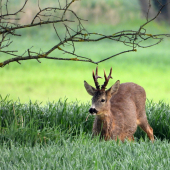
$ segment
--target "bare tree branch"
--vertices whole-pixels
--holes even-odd
[[[151,7],[151,0],[148,1],[148,9],[146,15],[146,22],[141,25],[137,31],[133,30],[125,30],[116,32],[110,35],[106,35],[98,33],[91,33],[85,29],[83,25],[84,19],[82,19],[77,15],[75,11],[71,10],[72,3],[80,3],[75,0],[65,0],[64,6],[63,4],[64,0],[58,0],[58,7],[49,7],[41,8],[40,0],[37,5],[38,9],[30,24],[20,24],[11,21],[21,20],[17,17],[19,13],[23,13],[26,6],[29,0],[24,0],[22,7],[15,12],[10,12],[9,3],[11,3],[7,0],[4,6],[2,4],[2,0],[0,2],[0,50],[1,56],[5,55],[11,56],[11,58],[7,59],[0,63],[0,67],[4,67],[4,66],[13,62],[16,62],[20,64],[22,60],[37,60],[37,62],[41,63],[41,59],[59,60],[88,62],[98,64],[105,61],[122,54],[130,52],[137,52],[137,48],[146,48],[157,45],[162,42],[165,37],[170,37],[170,34],[153,34],[147,33],[145,26],[152,22],[158,17],[162,10],[167,4],[160,4],[160,8],[155,16],[149,19],[149,14]],[[22,55],[18,54],[18,50],[8,50],[8,47],[12,45],[13,42],[12,37],[17,36],[22,36],[15,31],[27,28],[35,27],[40,26],[52,24],[55,33],[58,41],[54,46],[50,48],[44,53],[40,48],[39,52],[34,51],[29,46]],[[116,42],[122,43],[130,49],[128,50],[122,51],[116,54],[107,57],[101,60],[95,61],[87,56],[81,56],[76,53],[76,43],[82,43],[95,42],[104,40],[107,39]],[[65,54],[67,54],[67,58],[61,57],[51,56],[53,51],[57,50],[61,51]],[[65,33],[64,37],[60,35],[57,29],[57,24],[61,24]],[[142,43],[150,39],[155,40],[154,43],[148,45],[144,45]],[[68,18],[69,14],[73,16],[72,19]],[[67,46],[71,46],[72,48],[68,50]],[[69,58],[68,56],[72,56]]]

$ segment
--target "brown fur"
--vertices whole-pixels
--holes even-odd
[[[96,109],[97,111],[93,126],[93,135],[99,135],[106,140],[112,139],[116,141],[118,137],[122,141],[126,140],[124,139],[134,140],[133,136],[136,131],[138,125],[146,132],[150,140],[154,142],[153,130],[150,126],[147,120],[145,109],[146,94],[144,89],[140,86],[134,83],[124,83],[119,85],[119,81],[117,81],[111,88],[105,91],[96,90],[85,82],[85,87],[88,93],[93,96],[92,101],[92,107]],[[100,100],[105,99],[105,103]]]

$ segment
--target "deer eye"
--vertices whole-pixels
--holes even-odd
[[[101,99],[101,102],[105,102],[105,99]]]

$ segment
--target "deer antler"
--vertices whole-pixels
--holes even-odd
[[[97,90],[100,90],[100,86],[98,82],[97,83],[97,78],[103,78],[99,76],[98,75],[98,65],[96,68],[96,74],[94,74],[94,69],[93,72],[93,77],[95,84]]]
[[[106,75],[105,69],[104,72],[105,81],[101,88],[101,90],[105,90],[107,85],[110,78],[112,78],[111,73],[112,75],[112,68],[110,69],[110,73],[108,77]]]

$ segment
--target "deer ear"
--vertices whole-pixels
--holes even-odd
[[[112,95],[116,94],[119,88],[120,82],[118,79],[115,84],[106,91],[107,95],[113,96]]]
[[[94,94],[96,90],[95,88],[90,85],[85,81],[84,80],[84,85],[86,89],[86,90],[88,93],[89,94],[93,96],[94,96]]]

